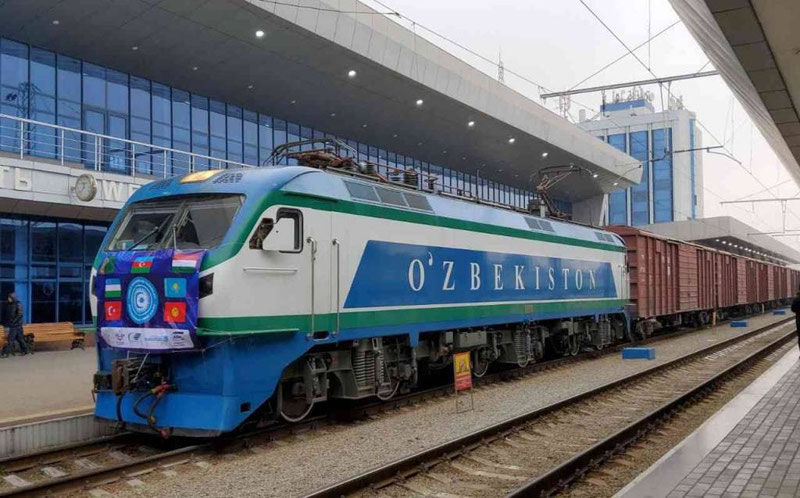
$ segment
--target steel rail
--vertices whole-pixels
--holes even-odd
[[[761,348],[709,379],[700,383],[690,390],[671,400],[620,430],[544,474],[528,481],[514,491],[508,494],[506,498],[512,498],[549,496],[559,490],[567,487],[581,478],[590,470],[598,466],[614,455],[622,451],[655,427],[663,420],[687,405],[711,392],[728,377],[747,368],[755,362],[795,338],[796,331],[791,331]]]
[[[681,364],[722,349],[768,331],[786,325],[792,318],[787,318],[679,357],[664,363],[616,380],[492,425],[392,462],[376,467],[365,472],[308,494],[305,498],[330,498],[343,496],[367,488],[381,488],[429,469],[444,461],[452,460],[486,443],[500,439],[519,430],[520,426],[530,421],[628,383],[664,371]],[[786,334],[781,340],[785,340],[792,334]]]

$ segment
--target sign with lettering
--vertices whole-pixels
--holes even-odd
[[[490,302],[591,299],[614,298],[618,297],[610,262],[582,260],[409,244],[379,241],[368,241],[344,305],[345,308]]]
[[[455,385],[455,389],[457,392],[463,390],[472,388],[472,381],[470,359],[470,352],[462,352],[453,354],[454,379]]]

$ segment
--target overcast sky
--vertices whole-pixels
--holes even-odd
[[[539,88],[508,73],[512,70],[550,90],[568,89],[616,58],[626,53],[625,49],[592,15],[578,0],[490,0],[380,0],[385,6],[495,61],[501,51],[506,71],[505,83],[539,102]],[[770,190],[780,197],[797,196],[800,190],[719,76],[672,83],[672,94],[683,96],[684,107],[695,112],[702,127],[704,146],[724,144],[743,165],[720,155],[704,153],[705,217],[730,215],[762,231],[781,231],[783,223],[780,206],[776,203],[720,205],[721,200],[773,197],[763,188],[776,186]],[[630,48],[648,40],[648,18],[652,35],[680,20],[667,0],[584,0]],[[659,77],[696,72],[709,60],[680,22],[656,39],[636,53]],[[628,56],[580,86],[592,86],[653,78],[633,57]],[[489,74],[496,75],[497,69],[417,27],[416,32]],[[600,93],[574,96],[570,112],[576,120],[581,104],[597,110],[602,102]],[[800,229],[800,202],[791,202],[786,217],[786,229]],[[800,251],[800,237],[778,237],[783,242]],[[655,94],[654,105],[659,109],[661,100],[658,85],[645,88]],[[382,11],[387,10],[371,0],[364,0],[366,4]],[[546,106],[555,110],[558,101],[550,99]],[[715,69],[709,64],[704,70]]]

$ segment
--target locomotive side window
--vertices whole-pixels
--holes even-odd
[[[294,227],[294,247],[292,250],[284,251],[282,252],[293,252],[298,253],[303,251],[303,233],[302,212],[296,209],[282,208],[278,210],[277,217],[277,223],[280,223],[284,219],[292,220]]]
[[[287,253],[298,253],[303,251],[303,238],[302,213],[298,209],[280,208],[277,213],[276,219],[268,218],[263,218],[249,242],[249,248],[277,251]]]

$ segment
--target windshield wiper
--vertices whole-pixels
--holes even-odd
[[[146,234],[138,239],[131,245],[131,249],[134,249],[140,244],[152,236],[159,233],[161,231],[162,227],[166,226],[167,222],[158,225],[151,230]]]

